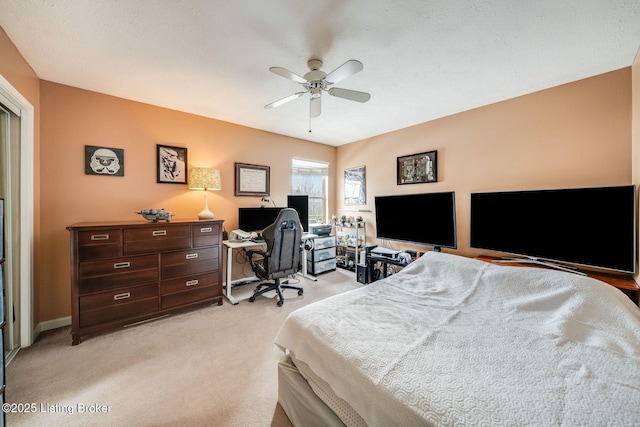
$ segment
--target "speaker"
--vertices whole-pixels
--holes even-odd
[[[368,284],[372,282],[371,277],[369,265],[357,264],[356,266],[356,270],[357,280],[359,283]]]
[[[287,207],[295,209],[297,212],[302,226],[304,231],[307,232],[309,231],[309,221],[308,216],[309,208],[308,195],[287,195]]]

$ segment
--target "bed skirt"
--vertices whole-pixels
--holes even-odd
[[[290,420],[294,426],[315,427],[344,427],[345,425],[337,416],[313,391],[309,384],[299,372],[289,355],[285,355],[280,360],[278,364],[278,400]]]

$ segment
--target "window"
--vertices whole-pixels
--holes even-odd
[[[294,158],[292,162],[292,194],[297,195],[308,195],[309,199],[309,223],[326,223],[328,215],[327,195],[328,181],[328,172],[329,164],[325,162],[307,160]]]

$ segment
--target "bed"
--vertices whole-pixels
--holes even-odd
[[[406,426],[505,425],[566,426],[589,425],[640,425],[640,311],[623,292],[607,284],[581,275],[537,268],[500,266],[447,253],[429,252],[396,274],[366,286],[313,303],[288,315],[274,341],[285,353],[278,366],[279,402],[295,426],[330,425]]]

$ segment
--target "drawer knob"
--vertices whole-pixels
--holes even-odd
[[[125,292],[127,293],[123,293],[114,295],[114,300],[120,300],[130,298],[130,292]]]
[[[103,240],[108,240],[109,238],[109,234],[102,234],[98,235],[91,235],[91,239],[92,241]]]
[[[152,234],[154,236],[163,236],[167,234],[166,230],[155,230],[157,231],[153,231]]]
[[[198,258],[198,253],[191,253],[193,254],[188,254],[184,257],[187,259],[193,259]]]
[[[207,233],[212,232],[212,228],[210,227],[204,227],[200,229],[200,232],[203,233]]]
[[[193,286],[198,284],[200,282],[197,280],[190,280],[186,282],[186,286]]]
[[[114,266],[115,269],[123,268],[127,268],[130,267],[130,262],[122,262],[118,263],[115,263]]]

